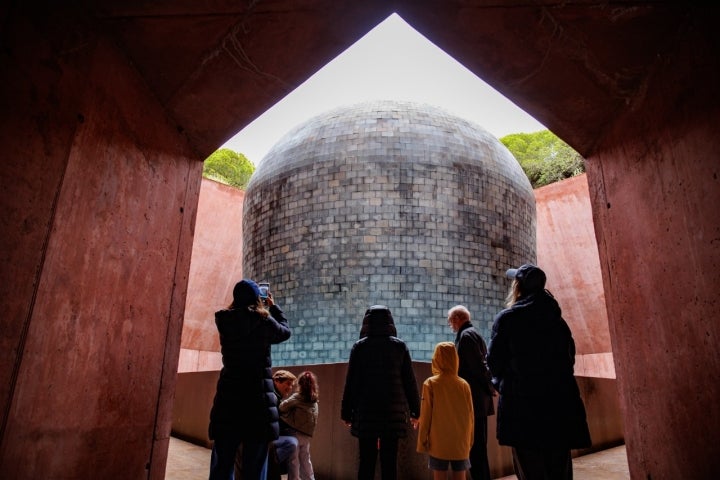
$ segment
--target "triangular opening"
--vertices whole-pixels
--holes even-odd
[[[257,165],[268,151],[287,131],[311,117],[336,107],[368,100],[404,100],[432,104],[476,123],[498,138],[511,133],[545,131],[544,126],[414,29],[397,14],[392,14],[340,55],[327,64],[289,94],[225,143],[223,147],[242,153],[251,161]]]

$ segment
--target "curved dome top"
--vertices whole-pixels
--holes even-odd
[[[273,359],[284,365],[313,364],[346,361],[348,350],[362,329],[357,318],[371,305],[385,305],[391,309],[398,335],[406,341],[416,360],[430,360],[435,343],[447,337],[447,328],[440,320],[453,304],[463,303],[480,321],[477,326],[487,336],[489,320],[501,309],[508,289],[504,271],[517,264],[535,262],[535,200],[529,181],[511,154],[498,140],[477,125],[435,107],[407,102],[381,101],[340,108],[313,118],[286,134],[265,157],[248,184],[243,204],[243,273],[248,277],[269,280],[288,318],[293,319],[293,340],[273,347]]]
[[[500,141],[480,126],[432,105],[403,101],[380,100],[340,107],[316,116],[293,128],[278,141],[260,162],[251,180],[251,184],[269,176],[275,176],[289,170],[342,156],[351,159],[363,158],[378,161],[392,152],[392,160],[420,161],[426,164],[443,164],[449,161],[475,164],[479,161],[486,161],[486,167],[531,190],[530,183],[516,160]]]

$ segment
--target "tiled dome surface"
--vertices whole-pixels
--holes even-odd
[[[502,307],[509,286],[503,272],[510,266],[535,260],[535,203],[531,185],[514,158],[497,139],[476,125],[434,107],[405,102],[384,101],[340,108],[313,118],[285,135],[263,159],[249,184],[245,197],[243,226],[244,276],[269,281],[277,300],[287,314],[294,331],[291,340],[273,348],[273,362],[278,365],[301,365],[347,361],[351,345],[357,340],[363,313],[370,304],[385,304],[391,308],[400,338],[407,342],[414,360],[429,361],[436,342],[454,339],[446,323],[446,311],[455,304],[467,305],[473,315],[473,322],[488,340],[492,318]]]

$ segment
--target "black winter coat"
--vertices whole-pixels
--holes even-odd
[[[273,305],[269,309],[271,315],[265,318],[256,313],[243,309],[222,310],[215,313],[215,320],[220,336],[223,366],[217,384],[217,388],[210,416],[209,434],[210,440],[225,434],[239,434],[242,440],[268,441],[278,438],[278,414],[277,403],[271,369],[271,344],[278,344],[288,339],[291,334],[287,320],[279,306]]]
[[[395,328],[389,310],[365,316],[362,334],[366,336],[355,343],[351,350],[341,408],[341,419],[351,424],[351,434],[363,438],[390,437],[401,438],[407,436],[408,417],[419,418],[420,398],[409,351],[405,343],[394,335]]]
[[[575,346],[570,329],[562,317],[559,305],[549,292],[542,291],[521,298],[511,307],[500,312],[494,320],[488,354],[488,365],[500,393],[497,416],[497,438],[501,445],[525,448],[585,448],[591,445],[585,410],[574,375]]]
[[[494,389],[492,385],[490,373],[486,363],[487,349],[484,339],[469,320],[459,328],[455,340],[455,344],[459,358],[459,366],[458,375],[470,385],[473,401],[474,412],[476,416],[483,415],[487,416],[495,414],[493,400]]]

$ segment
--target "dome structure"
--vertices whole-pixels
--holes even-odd
[[[243,238],[244,276],[267,282],[289,319],[293,330],[292,340],[273,347],[273,361],[280,366],[346,362],[352,345],[358,338],[364,311],[373,304],[384,304],[391,309],[399,337],[406,342],[415,361],[430,361],[435,343],[454,339],[446,323],[447,310],[458,303],[467,306],[486,341],[494,315],[501,309],[509,287],[503,272],[509,267],[536,260],[535,200],[530,183],[514,157],[496,138],[477,125],[431,105],[379,100],[341,108],[316,116],[288,133],[263,158],[248,185],[244,203]]]

